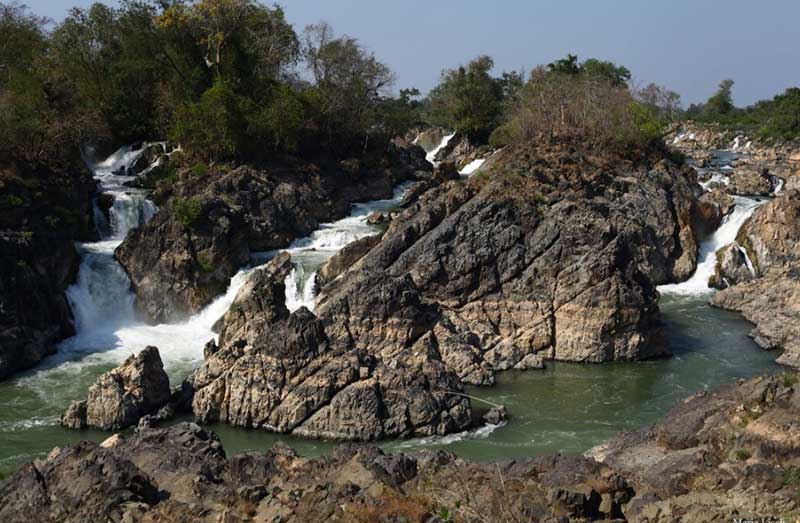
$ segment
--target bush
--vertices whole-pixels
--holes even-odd
[[[519,94],[517,102],[511,108],[504,124],[493,132],[490,141],[496,145],[531,141],[542,135],[575,138],[593,145],[623,149],[634,147],[649,147],[660,142],[665,125],[654,110],[636,101],[627,88],[608,81],[585,75],[568,75],[539,68],[531,74],[531,78]]]
[[[191,228],[197,224],[201,216],[202,210],[202,202],[196,197],[192,197],[187,199],[180,198],[176,198],[174,204],[174,209],[176,217],[186,226]]]
[[[751,457],[751,453],[749,450],[745,449],[737,449],[735,452],[735,456],[737,460],[741,461],[745,461]]]

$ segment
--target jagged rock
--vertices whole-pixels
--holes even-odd
[[[71,428],[95,427],[104,430],[120,429],[137,424],[140,418],[156,411],[168,403],[171,397],[168,378],[164,370],[157,347],[147,347],[137,355],[129,357],[122,365],[100,376],[94,385],[90,387],[87,400],[83,402],[74,402],[62,417],[62,425]]]
[[[514,174],[442,185],[425,193],[392,223],[379,244],[339,278],[323,287],[317,301],[316,314],[326,322],[326,332],[331,340],[341,339],[358,347],[407,346],[427,331],[431,336],[443,361],[467,383],[491,384],[498,369],[540,367],[542,358],[593,362],[653,357],[667,353],[658,336],[655,284],[687,277],[693,270],[698,249],[692,222],[697,222],[696,197],[700,192],[689,172],[664,163],[647,170],[620,172],[620,162],[585,156],[568,145],[526,149],[509,149],[497,154],[496,171]],[[400,289],[405,297],[391,307],[368,300],[376,288],[390,298]]]
[[[382,235],[377,234],[364,237],[349,244],[339,251],[333,256],[319,269],[318,274],[322,285],[335,279],[348,269],[366,254],[372,248],[379,243]]]
[[[367,217],[367,223],[370,225],[381,225],[388,222],[391,218],[389,213],[376,211],[372,213]]]
[[[415,137],[414,142],[417,145],[421,147],[426,151],[431,151],[439,146],[445,136],[449,134],[447,131],[439,127],[434,127],[421,132]]]
[[[755,276],[754,272],[750,267],[747,253],[738,243],[734,242],[716,252],[717,262],[714,274],[709,281],[709,286],[718,289],[723,289],[744,282],[752,280]]]
[[[716,188],[704,193],[698,199],[698,204],[695,208],[695,216],[693,220],[693,227],[697,234],[698,238],[704,238],[710,235],[719,228],[724,218],[733,210],[735,203],[732,197],[725,190]]]
[[[405,180],[429,178],[431,166],[424,160],[424,150],[415,146],[400,147],[391,143],[387,149],[365,157],[322,166],[301,162],[277,165],[261,170],[246,166],[229,169],[219,166],[200,172],[192,168],[182,171],[175,182],[160,186],[152,195],[161,210],[148,224],[131,232],[115,254],[129,275],[141,310],[146,317],[155,322],[179,320],[199,311],[227,288],[230,278],[249,261],[251,252],[280,249],[296,238],[307,235],[322,223],[344,216],[350,211],[350,203],[391,197],[394,186]]]
[[[508,412],[505,406],[500,405],[490,408],[487,412],[482,415],[482,420],[486,423],[494,425],[497,425],[504,421],[508,420]]]
[[[223,321],[219,347],[214,346],[207,350],[207,360],[194,376],[194,414],[202,422],[222,421],[235,425],[313,437],[346,440],[369,440],[401,436],[441,434],[462,430],[470,424],[470,409],[467,399],[449,393],[462,391],[460,383],[440,360],[429,338],[415,338],[417,317],[413,317],[400,324],[390,318],[391,312],[413,297],[407,288],[372,287],[364,289],[364,296],[350,303],[349,308],[356,315],[368,310],[375,322],[381,320],[384,337],[356,342],[343,334],[334,315],[315,315],[303,307],[291,314],[285,306],[284,279],[291,265],[277,257],[264,269],[256,271],[238,294]]]

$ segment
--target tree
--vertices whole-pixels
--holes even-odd
[[[617,87],[623,87],[627,85],[631,78],[631,73],[626,67],[617,65],[609,61],[603,61],[595,59],[588,59],[581,64],[580,68],[580,72],[588,77],[605,81]]]
[[[681,115],[681,98],[679,94],[664,87],[656,85],[655,83],[650,83],[645,88],[634,90],[634,97],[640,102],[653,110],[666,120],[675,120]]]
[[[307,26],[305,34],[304,56],[315,81],[314,99],[326,145],[344,154],[359,143],[365,150],[368,145],[370,132],[377,122],[376,110],[382,97],[387,94],[395,79],[394,75],[386,65],[380,62],[355,39],[345,36],[336,38],[329,24],[322,24]]]
[[[717,91],[706,103],[703,110],[703,116],[707,118],[713,118],[728,115],[733,112],[735,108],[732,97],[732,89],[734,85],[734,81],[730,79],[726,79],[721,82]]]
[[[441,83],[430,92],[431,119],[433,123],[464,133],[471,139],[478,142],[485,141],[498,123],[502,113],[503,85],[496,79],[491,76],[490,72],[494,66],[493,60],[487,56],[480,56],[464,66],[442,72]]]
[[[579,64],[577,55],[568,54],[566,58],[560,59],[547,65],[547,69],[549,72],[568,75],[576,75],[580,73],[581,69]]]

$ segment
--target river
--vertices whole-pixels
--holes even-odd
[[[509,423],[444,437],[383,442],[384,449],[410,451],[425,448],[443,448],[468,458],[482,460],[529,456],[550,452],[580,453],[618,432],[654,423],[680,398],[741,378],[776,370],[775,354],[761,350],[747,335],[751,326],[737,315],[708,307],[709,290],[707,280],[715,249],[733,240],[739,227],[760,202],[737,197],[735,209],[718,231],[701,245],[698,270],[687,283],[660,287],[662,316],[667,328],[673,358],[645,362],[592,365],[549,363],[544,371],[502,372],[494,388],[470,388],[470,394],[508,407],[511,415]],[[52,448],[87,439],[102,441],[110,434],[97,431],[69,431],[58,426],[58,418],[72,400],[85,398],[87,389],[97,377],[147,345],[158,346],[173,385],[201,363],[204,343],[215,336],[210,327],[227,309],[252,268],[244,268],[233,278],[228,291],[196,316],[183,323],[152,326],[138,322],[134,313],[134,300],[127,277],[112,255],[129,230],[144,223],[157,210],[142,191],[125,187],[125,168],[138,160],[142,152],[125,147],[105,161],[91,165],[103,191],[116,197],[109,224],[100,219],[102,241],[80,245],[83,259],[77,282],[68,291],[79,334],[61,344],[58,352],[36,368],[0,384],[0,471],[10,471],[26,461],[46,455]],[[304,305],[313,309],[316,287],[314,274],[321,264],[347,243],[380,230],[365,221],[370,212],[390,210],[399,203],[405,187],[399,187],[392,199],[353,205],[350,217],[325,225],[307,238],[298,239],[288,248],[295,267],[287,281],[287,304],[292,310]],[[311,456],[328,452],[333,444],[213,424],[229,455],[243,450],[266,449],[276,442],[286,443]],[[273,253],[262,253],[253,258],[254,267],[263,262]],[[474,163],[463,174],[471,174]]]

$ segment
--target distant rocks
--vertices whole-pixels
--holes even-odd
[[[100,376],[89,390],[87,400],[72,403],[60,420],[62,425],[69,428],[79,429],[90,427],[106,430],[116,430],[136,425],[142,417],[155,412],[170,402],[171,394],[168,378],[166,374],[157,348],[149,346],[138,354],[130,357],[120,366]]]

